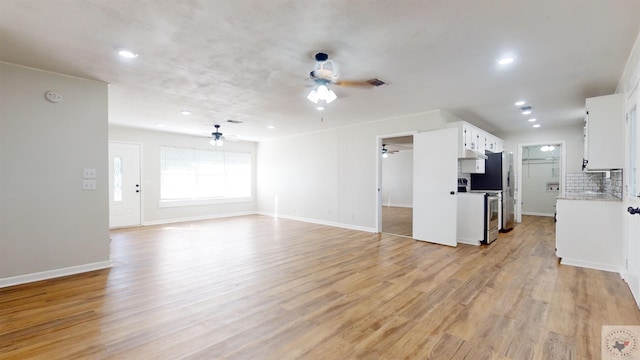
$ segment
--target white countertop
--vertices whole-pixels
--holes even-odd
[[[562,194],[557,197],[558,200],[578,200],[599,201],[621,201],[623,200],[611,194],[607,193],[602,193],[592,192],[586,191],[588,192],[566,192]]]

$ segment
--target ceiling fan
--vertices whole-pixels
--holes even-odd
[[[215,126],[214,124],[215,130],[215,132],[211,133],[212,137],[213,137],[210,143],[213,146],[222,146],[224,142],[222,141],[226,138],[224,138],[223,133],[219,132],[220,125],[216,124]]]
[[[324,110],[323,105],[330,103],[338,97],[329,87],[329,85],[345,86],[371,88],[382,85],[386,83],[378,79],[373,79],[365,81],[353,81],[339,80],[339,75],[336,66],[326,53],[320,52],[315,55],[316,64],[315,67],[310,73],[310,79],[314,82],[312,90],[306,98],[318,105],[318,110]]]
[[[393,154],[399,151],[400,150],[390,150],[386,148],[387,144],[382,144],[382,148],[381,155],[383,158],[386,158],[390,155],[388,154]]]

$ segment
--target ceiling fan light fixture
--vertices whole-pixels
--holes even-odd
[[[337,96],[332,90],[328,89],[328,91],[325,97],[325,100],[327,104],[333,102],[337,97]]]
[[[337,97],[337,95],[325,85],[323,84],[318,86],[318,88],[313,90],[308,94],[307,99],[318,105],[318,101],[323,101],[328,104],[334,101]]]
[[[381,155],[382,158],[388,158],[389,154],[387,149],[386,148],[386,144],[382,144],[382,148]]]
[[[316,104],[317,104],[319,99],[318,93],[319,92],[314,89],[308,94],[307,99],[311,101]]]
[[[326,85],[320,85],[319,87],[318,85],[317,94],[319,99],[326,99],[329,93],[329,90]]]

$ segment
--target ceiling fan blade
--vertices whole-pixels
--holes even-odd
[[[335,81],[334,84],[339,86],[352,87],[372,88],[375,86],[374,85],[366,81],[347,81],[342,80],[338,81]]]

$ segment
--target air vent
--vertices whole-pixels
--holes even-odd
[[[532,107],[530,106],[523,106],[519,108],[523,111],[532,110]]]
[[[371,79],[366,81],[366,82],[374,86],[379,86],[387,84],[387,83],[379,79],[375,78]]]
[[[240,124],[244,122],[236,120],[229,119],[225,122],[233,124]]]

